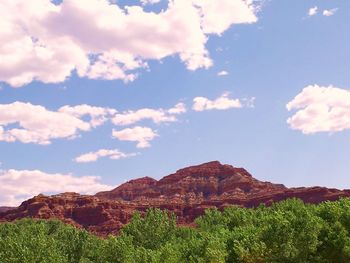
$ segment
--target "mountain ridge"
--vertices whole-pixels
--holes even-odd
[[[5,212],[15,208],[15,207],[1,206],[0,207],[0,213],[3,212]]]
[[[95,195],[82,195],[75,193],[65,193],[49,196],[39,195],[25,201],[17,208],[6,211],[0,212],[0,223],[26,217],[47,219],[55,218],[67,223],[86,229],[99,235],[117,234],[124,224],[129,222],[136,210],[143,213],[150,207],[165,209],[175,213],[178,219],[178,223],[182,225],[192,225],[195,219],[204,213],[205,209],[214,208],[221,210],[229,206],[236,205],[244,207],[255,207],[261,204],[270,205],[275,202],[294,197],[302,199],[305,203],[318,203],[328,200],[333,201],[343,197],[350,197],[350,190],[343,190],[321,187],[308,187],[288,188],[282,184],[275,184],[268,182],[263,182],[256,179],[244,168],[238,168],[216,161],[179,169],[174,173],[157,180],[150,177],[145,177],[131,180],[109,191],[100,192]]]
[[[254,178],[243,168],[237,168],[226,164],[222,164],[216,160],[211,162],[205,163],[180,169],[174,173],[157,180],[150,177],[143,177],[129,181],[109,191],[99,192],[95,196],[103,199],[132,201],[136,200],[140,197],[155,198],[163,196],[169,196],[177,194],[181,195],[185,195],[189,193],[197,195],[202,193],[206,198],[215,196],[219,196],[232,188],[242,190],[247,193],[254,187],[258,188],[262,186],[285,189],[287,188],[281,184],[272,184],[268,182],[262,182]]]

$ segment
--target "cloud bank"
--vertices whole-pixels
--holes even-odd
[[[138,110],[130,110],[122,112],[112,108],[93,106],[85,104],[72,106],[68,105],[63,106],[56,110],[50,110],[40,105],[34,105],[30,103],[16,101],[9,104],[0,104],[0,141],[11,142],[31,143],[43,145],[51,144],[53,140],[60,139],[74,139],[81,136],[82,132],[88,132],[102,125],[108,121],[117,126],[131,126],[143,121],[150,121],[155,124],[174,122],[178,121],[178,116],[187,112],[186,105],[180,102],[168,109],[162,109],[142,108]],[[253,100],[229,98],[229,93],[225,93],[215,100],[211,100],[205,97],[197,97],[193,99],[193,104],[192,108],[194,111],[217,110],[226,110],[232,108],[251,107],[253,104]],[[128,141],[137,142],[137,148],[143,148],[150,147],[150,142],[159,135],[149,127],[135,126],[119,130],[113,128],[112,136],[122,141]],[[122,153],[101,149],[100,151],[87,153],[77,157],[75,162],[86,162],[95,161],[99,158],[108,156],[112,159],[116,159],[117,155],[122,158],[130,156]]]
[[[5,82],[14,87],[20,87],[36,80],[46,83],[56,83],[64,81],[75,71],[79,76],[94,79],[120,79],[126,82],[132,81],[137,77],[139,69],[147,68],[147,60],[160,60],[169,56],[178,55],[189,70],[195,70],[199,68],[208,68],[213,64],[206,46],[209,34],[220,35],[233,25],[255,23],[257,19],[256,13],[258,8],[253,0],[169,0],[167,8],[158,13],[145,11],[142,5],[121,7],[106,0],[64,0],[59,4],[55,4],[48,0],[35,0],[31,1],[13,0],[1,0],[0,5],[0,40],[2,44],[0,48],[0,80]],[[143,3],[150,3],[159,1],[143,1]]]
[[[73,106],[67,105],[63,106],[55,111],[46,109],[44,106],[17,101],[10,104],[0,104],[0,141],[30,143],[45,145],[51,144],[53,139],[73,139],[80,136],[81,132],[87,132],[109,121],[118,126],[132,125],[143,120],[150,120],[156,124],[164,122],[173,122],[178,121],[176,116],[186,112],[186,107],[184,103],[177,103],[174,107],[167,109],[158,109],[144,108],[134,111],[131,110],[119,113],[116,109],[93,106],[85,104]],[[142,141],[140,145],[149,145]],[[139,129],[134,130],[139,133]]]

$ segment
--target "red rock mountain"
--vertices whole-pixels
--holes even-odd
[[[68,223],[84,228],[100,235],[104,235],[118,232],[122,226],[130,220],[135,210],[143,212],[152,207],[167,209],[177,215],[179,224],[190,224],[208,208],[216,207],[220,209],[233,205],[248,207],[255,207],[262,203],[269,205],[274,202],[294,197],[300,198],[308,203],[317,203],[327,200],[336,200],[340,197],[350,197],[350,190],[340,190],[321,187],[297,188],[288,188],[283,185],[260,181],[253,178],[244,168],[238,168],[215,161],[182,169],[157,181],[148,177],[132,180],[110,191],[100,192],[93,196],[81,195],[74,193],[66,193],[50,196],[39,195],[24,202],[17,208],[0,213],[0,221],[10,221],[20,218],[28,217],[49,219],[56,218]]]
[[[1,207],[0,208],[0,213],[3,212],[5,212],[9,210],[14,209],[14,207],[7,207],[3,206]]]

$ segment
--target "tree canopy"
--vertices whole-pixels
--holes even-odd
[[[196,219],[197,228],[177,227],[175,215],[159,209],[150,209],[143,215],[136,212],[131,222],[124,227],[118,236],[110,236],[106,238],[100,238],[81,229],[53,220],[44,220],[24,219],[9,223],[0,223],[0,263],[7,263],[93,263],[134,263],[165,262],[174,263],[178,262],[209,263],[231,262],[236,263],[325,263],[329,262],[340,263],[350,263],[350,199],[344,199],[334,202],[325,202],[318,205],[305,204],[299,199],[290,199],[266,207],[262,205],[256,208],[250,209],[233,206],[225,209],[222,213],[215,209],[207,210],[204,215]]]

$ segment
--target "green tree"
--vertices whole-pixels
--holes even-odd
[[[160,248],[163,244],[171,240],[175,236],[176,230],[176,218],[174,214],[170,214],[166,211],[163,211],[159,209],[149,209],[143,218],[139,212],[135,213],[130,223],[125,226],[122,230],[122,236],[131,236],[134,246],[138,247],[142,247],[148,249],[156,249]]]

